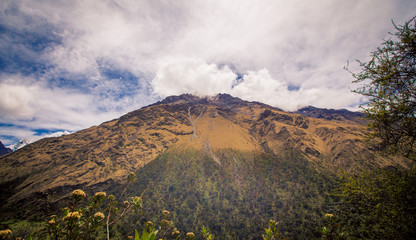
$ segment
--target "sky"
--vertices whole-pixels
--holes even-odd
[[[351,92],[355,87],[351,74],[343,68],[348,65],[351,71],[359,71],[357,60],[368,61],[370,54],[395,30],[391,20],[400,25],[409,20],[415,15],[416,1],[412,0],[303,0],[209,0],[178,1],[156,0],[1,0],[0,5],[0,140],[7,146],[22,138],[36,139],[58,131],[76,131],[117,118],[124,114],[163,99],[168,96],[189,93],[202,96],[226,93],[250,101],[259,101],[289,111],[310,105],[323,108],[346,109],[357,110],[359,105],[366,103],[364,98]]]

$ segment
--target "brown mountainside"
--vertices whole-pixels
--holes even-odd
[[[29,198],[31,204],[53,202],[68,192],[76,188],[82,188],[88,190],[107,190],[122,183],[128,172],[137,170],[168,149],[196,148],[207,153],[220,165],[222,159],[215,153],[222,149],[232,149],[244,152],[266,152],[278,155],[287,150],[294,148],[300,150],[318,171],[328,171],[335,173],[341,170],[353,171],[357,168],[381,167],[389,165],[398,166],[401,161],[379,155],[367,147],[363,140],[365,136],[365,126],[358,121],[350,120],[358,118],[351,112],[352,119],[348,119],[348,112],[343,112],[343,117],[332,121],[330,114],[325,118],[325,110],[319,110],[320,118],[309,117],[298,113],[291,113],[256,102],[249,102],[224,94],[202,98],[187,94],[167,98],[160,102],[129,113],[121,117],[78,132],[60,137],[43,139],[29,145],[13,153],[0,157],[0,200],[7,206],[24,206]]]

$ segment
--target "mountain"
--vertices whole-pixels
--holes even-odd
[[[10,148],[5,147],[1,141],[0,142],[0,156],[3,155],[13,152]]]
[[[31,143],[32,143],[32,141],[22,138],[24,139],[21,139],[16,143],[12,145],[8,146],[12,151],[15,151],[20,149]]]
[[[7,147],[13,151],[16,151],[26,146],[27,145],[36,141],[43,138],[56,137],[58,137],[72,133],[68,131],[59,131],[47,135],[37,136],[38,137],[30,140],[25,138],[23,138],[16,143]]]
[[[206,222],[220,238],[240,238],[257,234],[262,230],[269,218],[282,219],[282,229],[292,234],[302,234],[306,238],[317,235],[315,227],[330,198],[326,193],[332,189],[339,173],[388,167],[407,168],[406,160],[398,157],[381,155],[365,143],[365,126],[356,114],[347,111],[325,110],[311,108],[295,113],[286,112],[261,103],[244,101],[225,94],[209,97],[201,97],[186,94],[178,96],[173,96],[115,119],[87,129],[64,136],[41,139],[13,153],[0,157],[0,199],[3,204],[0,217],[4,219],[12,217],[23,219],[53,212],[66,195],[74,189],[82,188],[89,193],[100,191],[116,193],[125,182],[125,176],[132,171],[138,175],[138,181],[128,191],[132,194],[141,195],[150,209],[137,219],[158,215],[157,209],[165,208],[173,211],[181,229],[196,229]],[[119,228],[137,228],[135,219]]]
[[[308,106],[300,109],[294,112],[305,116],[323,119],[331,121],[349,122],[362,124],[366,124],[368,122],[365,118],[365,114],[360,112],[352,112],[345,109],[336,110],[334,109],[325,109],[317,108],[312,106]]]

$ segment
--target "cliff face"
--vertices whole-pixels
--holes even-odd
[[[219,153],[225,149],[257,154],[265,153],[283,157],[288,150],[295,149],[318,171],[323,172],[336,173],[340,170],[352,171],[356,169],[375,168],[391,165],[406,167],[402,159],[389,158],[381,156],[367,147],[364,142],[365,126],[359,121],[333,115],[335,119],[330,118],[331,112],[326,112],[327,117],[315,118],[312,114],[290,113],[260,103],[243,101],[228,95],[222,94],[213,97],[202,98],[191,95],[185,95],[169,97],[162,101],[127,114],[121,117],[81,131],[60,137],[43,139],[31,144],[20,150],[0,158],[0,200],[5,203],[5,207],[42,203],[46,208],[68,192],[76,188],[82,188],[88,191],[111,190],[123,183],[125,177],[129,171],[137,171],[160,155],[168,150],[179,150],[194,149],[208,154],[220,166],[223,160]]]

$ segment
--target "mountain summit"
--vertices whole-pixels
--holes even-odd
[[[4,209],[32,209],[24,206],[40,206],[47,209],[70,190],[81,188],[91,191],[99,190],[110,191],[123,183],[124,179],[128,172],[139,170],[165,152],[193,150],[204,154],[219,166],[225,166],[229,160],[222,152],[231,151],[254,155],[265,154],[283,157],[290,151],[296,151],[315,171],[336,174],[339,170],[352,171],[357,169],[376,168],[392,165],[400,167],[404,163],[378,155],[364,144],[365,126],[358,121],[344,117],[355,113],[343,112],[343,118],[334,116],[335,120],[329,116],[340,113],[325,110],[313,109],[327,115],[323,118],[313,117],[310,109],[292,113],[281,110],[261,103],[244,101],[223,93],[213,97],[199,97],[188,94],[172,96],[154,104],[129,113],[121,117],[81,131],[67,135],[42,139],[23,148],[0,158],[0,194]]]

